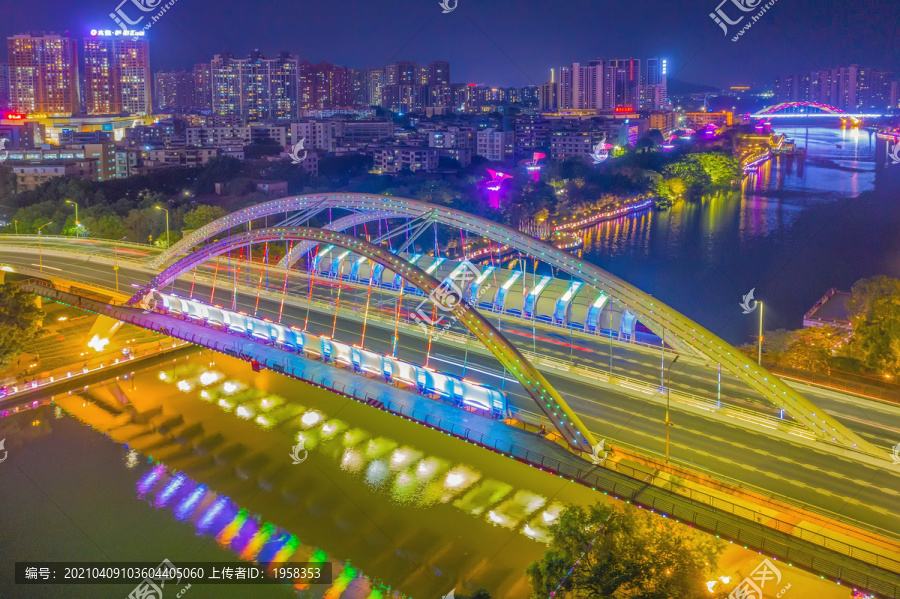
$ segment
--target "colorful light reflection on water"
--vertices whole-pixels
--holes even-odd
[[[212,535],[223,548],[229,549],[246,561],[255,561],[264,566],[301,557],[301,544],[297,536],[268,522],[260,523],[260,518],[235,504],[230,498],[217,495],[206,486],[195,482],[182,473],[170,474],[164,465],[160,464],[150,469],[136,484],[137,494],[159,509],[171,504],[176,518],[181,521],[193,521],[198,535]],[[369,599],[385,597],[383,590],[376,588],[358,569],[331,559],[320,549],[313,549],[309,558],[301,561],[316,563],[332,562],[335,575],[332,583],[322,596],[328,599],[339,599],[350,586],[364,585]],[[298,583],[293,586],[298,592],[309,588],[308,584]],[[181,502],[172,502],[173,497],[182,497]]]

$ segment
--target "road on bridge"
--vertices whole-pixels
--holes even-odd
[[[900,485],[900,473],[887,462],[883,468],[844,458],[707,417],[678,411],[673,409],[672,457],[683,464],[803,501],[808,504],[889,531],[900,531],[900,513],[896,509]],[[664,406],[647,399],[561,376],[558,371],[542,369],[549,382],[559,391],[598,437],[622,442],[659,454],[664,453]],[[887,448],[893,438],[900,440],[900,411],[891,406],[855,401],[835,392],[804,390],[805,395],[864,437]],[[438,339],[432,346],[430,362],[433,367],[461,376],[466,361],[465,377],[509,391],[511,405],[529,411],[534,403],[507,377],[505,384],[501,366],[490,356],[466,354],[461,346]],[[607,340],[592,341],[577,339],[575,345],[586,349],[570,349],[567,336],[549,332],[532,341],[530,329],[504,319],[501,326],[513,341],[523,336],[523,350],[534,344],[538,352],[562,358],[567,355],[598,368],[608,368]],[[301,327],[309,314],[309,331],[330,335],[334,326],[336,340],[357,344],[361,336],[361,322],[340,315],[335,322],[335,314],[298,307],[287,301],[281,320]],[[115,281],[110,263],[43,255],[47,274],[112,287]],[[658,380],[660,356],[616,344],[613,349],[613,372]],[[715,397],[715,381],[708,366],[678,362],[679,370],[673,377],[672,386]],[[257,307],[255,296],[238,293],[238,309],[277,321],[281,302],[261,296]],[[427,340],[400,332],[398,358],[425,363]],[[391,353],[391,331],[369,321],[365,346],[373,351]],[[122,265],[118,273],[123,288],[146,283],[150,277],[147,272]],[[0,262],[34,268],[34,254],[2,249]],[[231,307],[231,291],[217,286],[213,303]],[[175,285],[175,291],[187,297],[193,285],[189,276]],[[210,288],[196,281],[193,296],[209,300]],[[727,394],[741,397],[736,381],[723,381]],[[744,388],[745,400],[754,401],[751,390]],[[318,291],[325,298],[332,292],[325,286]],[[345,291],[341,301],[351,302],[352,296]],[[44,244],[45,251],[55,244]]]

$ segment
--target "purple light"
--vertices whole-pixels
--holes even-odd
[[[206,486],[201,484],[196,487],[179,505],[175,511],[175,515],[177,519],[183,521],[187,519],[200,502],[207,490]]]
[[[171,478],[165,487],[157,496],[154,504],[157,508],[165,506],[172,497],[180,488],[187,478],[185,474],[179,474]]]
[[[139,495],[144,495],[156,484],[165,470],[164,466],[159,465],[143,476],[137,483],[137,488]]]

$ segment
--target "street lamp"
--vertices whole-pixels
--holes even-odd
[[[676,355],[674,359],[666,369],[666,374],[667,404],[665,417],[666,431],[666,462],[669,463],[669,431],[671,424],[669,416],[670,404],[670,369],[677,361],[680,356]]]
[[[51,222],[46,223],[38,228],[37,232],[39,239],[39,267],[41,272],[43,271],[42,262],[42,240],[41,229],[53,223]]]
[[[167,243],[166,247],[168,248],[170,247],[169,228],[169,210],[168,210],[158,205],[154,207],[159,210],[163,210],[166,215],[166,237]]]
[[[76,235],[77,236],[79,224],[78,210],[78,206],[77,202],[70,200],[66,199],[65,203],[74,205],[75,209],[75,213]]]
[[[15,232],[16,235],[18,235],[17,225],[18,221],[16,220],[14,220]]]
[[[761,367],[762,346],[763,338],[763,317],[764,303],[761,301],[759,301],[760,312],[759,321],[758,351],[758,363]]]
[[[114,241],[114,249],[115,267],[114,265],[116,291],[119,292],[119,280],[118,269],[119,271],[118,262],[118,253],[117,246],[119,242],[125,240],[127,236],[123,236],[123,237],[119,239]]]

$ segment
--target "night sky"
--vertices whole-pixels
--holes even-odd
[[[438,0],[256,0],[177,0],[146,34],[151,43],[151,67],[154,71],[187,68],[226,50],[242,57],[257,47],[268,57],[286,49],[311,62],[325,61],[353,68],[377,67],[401,59],[423,62],[438,59],[450,60],[453,82],[482,83],[495,86],[519,86],[546,82],[550,68],[596,58],[663,57],[669,59],[669,76],[691,82],[718,86],[743,85],[771,85],[775,74],[857,64],[893,70],[900,77],[900,5],[890,0],[820,2],[813,0],[779,0],[735,43],[708,16],[721,0],[539,1],[459,0],[455,11],[443,15]],[[91,28],[116,28],[109,15],[122,0],[16,0],[7,4],[0,25],[0,37],[31,31],[69,31],[74,37],[86,37]],[[722,8],[735,18],[741,13],[729,2]],[[123,8],[135,17],[141,13],[127,0]],[[0,62],[6,59],[6,44],[0,51]],[[762,0],[742,0],[753,5]],[[134,0],[155,3],[159,0]]]

